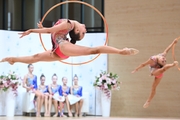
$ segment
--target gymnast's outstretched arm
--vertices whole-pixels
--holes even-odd
[[[163,54],[166,55],[170,49],[171,49],[173,45],[177,43],[178,39],[176,39],[164,50]]]
[[[66,21],[62,22],[62,23],[55,26],[49,28],[37,29],[30,29],[22,33],[18,33],[22,36],[19,37],[21,38],[31,33],[55,33],[61,30],[71,29],[71,23],[65,22]]]
[[[152,63],[153,61],[150,59],[147,60],[147,61],[139,65],[136,69],[131,72],[134,73],[140,69]]]

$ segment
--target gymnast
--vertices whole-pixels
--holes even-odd
[[[18,34],[22,35],[19,37],[21,38],[32,33],[50,33],[51,35],[52,47],[53,45],[52,50],[48,50],[44,52],[35,54],[31,56],[17,57],[9,57],[3,58],[0,62],[8,62],[12,65],[17,62],[29,64],[38,62],[42,61],[46,62],[57,61],[66,59],[70,56],[80,56],[87,55],[104,53],[105,54],[111,54],[130,55],[134,55],[138,53],[139,52],[137,49],[131,48],[118,49],[113,47],[108,46],[88,47],[77,45],[75,45],[76,41],[82,40],[86,32],[86,30],[85,25],[78,22],[78,21],[66,19],[59,19],[55,24],[54,26],[48,28],[44,27],[43,26],[41,22],[37,23],[39,29],[30,29],[24,32]],[[69,33],[71,40],[68,40],[67,35]]]
[[[175,39],[164,51],[164,52],[150,57],[147,61],[141,64],[133,71],[131,72],[134,73],[140,69],[146,66],[147,65],[149,65],[150,66],[151,76],[154,76],[154,80],[151,91],[150,95],[147,100],[143,106],[145,108],[147,108],[150,104],[150,103],[154,96],[156,92],[156,88],[160,82],[163,76],[163,73],[170,68],[171,68],[178,65],[178,63],[179,62],[175,61],[174,62],[170,64],[166,64],[166,55],[170,49],[171,49],[173,45],[177,43],[178,39]]]

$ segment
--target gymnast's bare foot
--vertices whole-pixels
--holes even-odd
[[[124,48],[122,54],[125,55],[135,55],[139,53],[139,50],[132,48]]]
[[[5,57],[7,58],[3,58],[0,62],[7,62],[12,65],[14,64],[14,60],[13,62],[12,57]]]

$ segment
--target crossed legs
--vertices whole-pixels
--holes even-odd
[[[70,108],[70,104],[67,96],[66,95],[65,100],[68,111],[68,116],[71,117],[72,117],[72,114]]]
[[[43,94],[39,91],[38,90],[34,91],[34,92],[37,97],[37,111],[36,116],[38,117],[42,115],[40,115],[41,109],[41,107],[43,99]]]
[[[81,100],[76,103],[75,102],[75,107],[76,111],[75,116],[79,115],[80,118],[82,115],[81,111],[83,103],[83,99],[81,99]]]

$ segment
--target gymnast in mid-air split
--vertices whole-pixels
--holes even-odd
[[[147,108],[150,104],[150,103],[154,96],[156,92],[156,88],[160,82],[163,76],[163,73],[170,68],[171,68],[178,65],[178,63],[179,62],[175,61],[174,62],[170,64],[166,64],[166,55],[168,52],[173,46],[173,45],[177,43],[178,39],[175,39],[164,51],[164,52],[150,57],[147,61],[141,64],[133,71],[131,72],[133,73],[137,72],[140,69],[146,66],[147,65],[149,65],[151,73],[151,76],[154,76],[154,80],[151,91],[150,95],[143,106],[145,108]]]
[[[42,61],[46,62],[57,61],[66,59],[70,56],[80,56],[87,55],[104,53],[105,54],[110,54],[129,55],[134,55],[138,53],[139,52],[137,49],[131,48],[118,49],[113,47],[108,46],[88,47],[77,45],[75,45],[76,41],[82,40],[83,39],[86,32],[86,28],[84,24],[79,23],[78,21],[66,19],[59,19],[55,24],[54,26],[48,28],[44,27],[43,26],[41,22],[38,23],[38,28],[40,29],[30,29],[22,33],[18,33],[22,36],[19,37],[21,38],[32,33],[50,33],[51,35],[52,47],[53,45],[52,50],[47,50],[47,51],[30,56],[18,57],[9,57],[3,58],[0,62],[8,62],[12,65],[17,62],[29,64],[38,62]],[[72,40],[68,40],[67,36],[68,32],[71,39]]]

